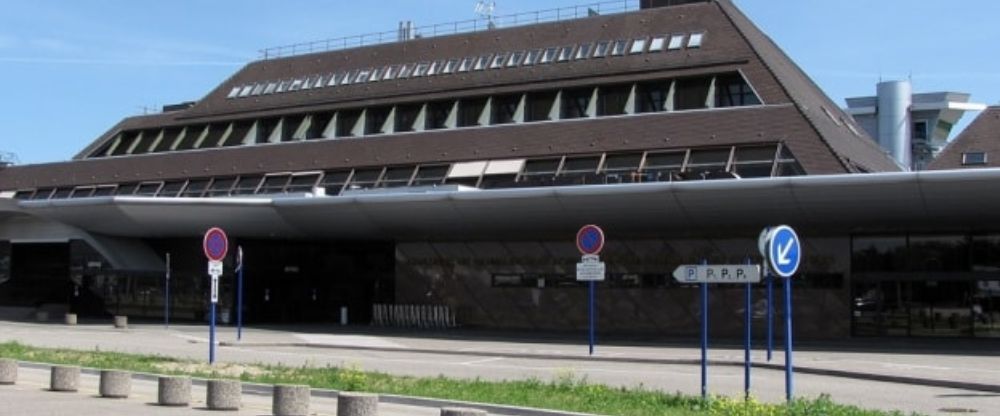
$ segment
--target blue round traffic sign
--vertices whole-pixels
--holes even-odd
[[[790,226],[782,225],[772,229],[769,233],[767,241],[767,259],[772,271],[779,276],[786,278],[793,276],[797,271],[801,262],[802,253],[800,240],[794,230]]]
[[[206,232],[203,239],[203,251],[208,259],[214,261],[222,261],[225,257],[228,251],[228,239],[224,231],[217,227],[213,227]]]
[[[595,225],[586,225],[577,232],[576,242],[578,250],[585,255],[596,255],[603,249],[605,241],[603,230],[599,227]]]

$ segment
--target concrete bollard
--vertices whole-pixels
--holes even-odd
[[[60,392],[76,392],[78,389],[80,373],[80,368],[76,366],[51,366],[50,390]]]
[[[9,359],[0,359],[0,385],[12,385],[16,383],[18,372],[18,364],[16,361]]]
[[[338,416],[377,416],[378,412],[378,395],[374,394],[349,392],[341,392],[338,394],[337,413]]]
[[[441,408],[440,416],[486,416],[487,412],[482,410],[469,408],[449,407]]]
[[[48,322],[49,318],[49,315],[47,311],[43,311],[39,310],[40,311],[36,311],[35,316],[37,322]]]
[[[242,383],[237,380],[209,380],[207,383],[207,398],[206,402],[209,410],[238,410],[241,405]]]
[[[310,387],[306,385],[275,385],[273,392],[273,401],[272,412],[274,416],[307,416],[309,413],[309,408],[311,392]]]
[[[128,325],[127,324],[128,320],[127,316],[114,316],[114,327],[117,328],[122,329],[126,329]]]
[[[77,325],[77,315],[72,313],[67,313],[65,316],[65,324],[68,325]]]
[[[158,404],[162,406],[188,406],[191,396],[191,379],[188,377],[177,377],[161,376],[158,381]]]
[[[101,397],[110,398],[126,398],[130,395],[131,389],[131,373],[120,371],[102,370],[100,374],[99,393]]]

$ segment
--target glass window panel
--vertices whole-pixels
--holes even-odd
[[[626,107],[631,91],[631,85],[621,85],[615,86],[600,87],[598,95],[597,112],[597,116],[618,115],[625,114],[627,110]]]
[[[430,76],[437,75],[439,71],[443,68],[443,62],[441,61],[436,61],[431,63],[427,71],[427,75]]]
[[[142,196],[152,196],[156,195],[162,185],[162,182],[146,182],[139,185],[135,192],[135,195]]]
[[[291,80],[284,80],[280,81],[277,88],[275,92],[278,93],[282,93],[287,91],[290,84],[291,84]]]
[[[115,195],[125,196],[129,195],[133,195],[138,187],[138,183],[130,183],[124,184],[119,185],[115,192]],[[35,198],[36,199],[44,190],[40,190],[36,193]],[[48,190],[51,191],[51,189]]]
[[[390,66],[386,68],[383,74],[382,80],[384,81],[391,80],[395,79],[399,71],[399,66]]]
[[[468,72],[472,67],[475,61],[475,58],[469,57],[465,58],[464,58],[458,68],[458,72]]]
[[[685,35],[681,34],[674,34],[676,35],[671,35],[668,46],[668,50],[678,50],[682,48],[684,43]]]
[[[852,254],[851,263],[853,271],[859,272],[903,271],[905,268],[907,253],[905,236],[855,236],[852,242]]]
[[[564,46],[560,51],[557,59],[559,62],[563,62],[567,61],[573,57],[574,46]]]
[[[398,74],[398,78],[404,79],[410,77],[412,74],[414,67],[414,65],[409,64],[406,64],[402,65]]]
[[[587,112],[593,93],[593,88],[578,88],[580,89],[566,90],[562,91],[562,98],[560,114],[561,119],[583,118],[588,116]]]
[[[600,41],[602,42],[597,42],[594,51],[593,57],[597,58],[601,58],[605,57],[608,53],[610,46],[610,42],[606,41]]]
[[[93,196],[98,197],[106,196],[110,196],[114,195],[116,190],[116,186],[112,185],[108,186],[100,186],[95,189]]]
[[[633,39],[629,52],[631,54],[638,54],[644,52],[646,45],[647,40],[645,38]]]
[[[300,89],[301,89],[303,82],[304,84],[304,79],[300,78],[294,80],[291,84],[289,88],[289,91],[296,91]]]
[[[157,195],[159,197],[177,197],[180,192],[186,184],[186,180],[181,180],[177,181],[170,181],[166,182],[160,190]]]
[[[586,43],[579,45],[575,57],[576,60],[585,59],[590,58],[591,46],[593,46],[589,43]]]
[[[414,173],[415,167],[411,166],[407,166],[405,167],[395,167],[387,168],[384,176],[379,185],[383,187],[403,187],[408,185]]]
[[[702,109],[707,108],[707,104],[708,94],[712,80],[712,77],[700,77],[696,78],[677,79],[675,86],[674,105],[674,109],[679,111],[683,110]]]
[[[966,237],[961,235],[935,235],[929,236],[911,235],[909,239],[909,270],[920,272],[961,271],[969,271],[969,246]]]
[[[502,53],[500,54],[496,54],[492,60],[490,66],[491,69],[495,69],[500,68],[503,66],[506,59],[507,55],[506,53]]]
[[[686,157],[686,152],[670,152],[668,153],[651,153],[647,155],[645,167],[648,168],[678,168],[682,167]]]
[[[298,174],[292,176],[285,190],[286,193],[311,193],[314,187],[316,187],[321,175],[318,173],[312,173],[308,174]]]
[[[73,191],[73,188],[66,187],[64,188],[57,188],[55,192],[52,195],[50,199],[65,199],[69,198]],[[155,189],[152,194],[148,195],[149,196],[155,195]],[[157,183],[157,190],[159,186],[159,183]]]
[[[521,64],[521,63],[524,58],[524,52],[519,51],[517,52],[512,52],[507,62],[507,67],[515,67]]]
[[[735,154],[735,163],[752,162],[773,162],[777,150],[776,145],[765,145],[763,146],[749,146],[737,147]]]
[[[326,189],[326,194],[330,196],[339,195],[342,189],[349,179],[351,172],[350,170],[345,170],[341,171],[334,171],[326,172],[320,185]]]
[[[447,128],[447,122],[455,103],[454,101],[440,101],[427,104],[426,117],[425,121],[426,123],[425,128],[430,130]]]
[[[479,120],[485,108],[487,102],[487,98],[481,98],[477,99],[464,99],[459,102],[457,118],[457,123],[458,127],[464,127],[479,126]]]
[[[621,56],[625,53],[628,41],[624,40],[616,40],[611,51],[612,56]]]
[[[738,106],[759,105],[760,101],[752,89],[739,73],[716,76],[716,107],[727,107]],[[824,108],[825,111],[829,112]]]
[[[72,190],[69,196],[70,199],[77,198],[86,198],[92,196],[94,192],[94,187],[90,186],[84,187],[77,187]]]
[[[551,111],[557,95],[557,91],[550,91],[546,92],[535,92],[527,94],[526,102],[525,121],[529,122],[550,120]]]
[[[599,156],[585,156],[583,157],[567,157],[562,169],[561,169],[560,174],[574,173],[596,173],[601,157]]]
[[[14,198],[14,199],[19,200],[31,200],[34,194],[35,194],[35,190],[20,190],[15,193]]]
[[[516,122],[515,118],[516,112],[522,98],[521,94],[513,94],[515,95],[499,96],[493,97],[493,103],[491,109],[491,124],[506,124]]]
[[[266,85],[262,83],[257,83],[259,84],[256,84],[252,92],[251,93],[252,96],[256,96],[261,94],[264,89]]]
[[[972,237],[971,254],[971,271],[976,272],[1000,272],[1000,235],[995,234],[989,235],[978,235]]]
[[[554,61],[558,53],[558,48],[554,47],[549,48],[545,49],[541,57],[541,63],[543,64],[550,63]]]
[[[962,155],[962,165],[983,165],[987,164],[987,152],[963,152]]]
[[[528,160],[525,164],[524,175],[555,175],[561,163],[561,158],[552,158],[548,159],[540,159]]]
[[[352,190],[359,189],[368,189],[373,187],[378,181],[382,173],[383,168],[371,168],[369,169],[360,169],[355,171],[348,188]]]
[[[279,83],[275,82],[269,82],[265,88],[263,92],[264,95],[266,95],[274,93]]]
[[[731,151],[731,148],[721,148],[719,149],[696,149],[691,151],[691,155],[688,164],[690,166],[713,165],[724,165],[728,163]]]
[[[356,83],[360,83],[367,82],[370,77],[371,73],[371,70],[359,70],[353,82]]]
[[[529,50],[526,54],[525,58],[522,65],[526,66],[535,65],[542,54],[542,50]]]
[[[232,192],[235,195],[247,195],[254,194],[263,177],[259,175],[250,175],[246,176],[241,176]]]
[[[419,166],[418,168],[412,184],[414,186],[421,186],[434,185],[442,183],[449,170],[449,165],[432,165],[428,166]]]
[[[604,171],[608,172],[621,171],[635,171],[639,169],[642,158],[642,153],[635,153],[633,154],[623,154],[607,155],[605,161]]]
[[[687,48],[699,48],[703,45],[704,33],[693,33],[690,37],[687,44]]]
[[[224,178],[214,178],[208,190],[207,196],[212,197],[216,197],[229,196],[232,187],[235,185],[236,179],[235,177],[228,177]]]
[[[459,63],[459,61],[455,59],[451,59],[453,60],[448,60],[445,64],[441,72],[444,74],[449,74],[454,73]]]
[[[478,71],[479,70],[484,70],[488,66],[491,59],[492,55],[483,55],[478,58],[475,65],[473,69]]]
[[[660,81],[658,82],[650,82],[638,84],[636,90],[637,108],[637,112],[641,113],[656,112],[661,112],[666,110],[666,101],[668,96],[670,85],[670,81]]]
[[[245,97],[249,95],[252,91],[253,87],[253,84],[249,84],[251,85],[247,85],[243,86],[239,94],[239,97]]]
[[[658,52],[662,51],[664,46],[665,38],[661,36],[656,36],[650,41],[649,52]]]
[[[749,178],[768,177],[772,176],[772,172],[774,167],[773,162],[768,163],[753,163],[739,164],[735,165],[733,169],[737,175],[742,178]]]
[[[237,96],[241,90],[241,87],[234,87],[227,96],[227,98],[233,98],[237,97]]]
[[[53,193],[55,189],[53,188],[41,188],[33,195],[32,200],[42,200],[49,199]],[[131,190],[134,192],[134,190],[137,184],[132,184]],[[133,194],[130,191],[129,195]]]

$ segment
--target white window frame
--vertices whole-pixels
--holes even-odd
[[[667,50],[679,50],[683,48],[684,43],[686,36],[685,34],[675,34],[671,35],[668,43]]]
[[[654,36],[649,43],[648,52],[652,53],[653,52],[660,52],[664,50],[665,42],[666,38],[663,36]]]
[[[695,32],[690,35],[687,42],[687,48],[701,48],[704,42],[705,32]]]
[[[630,55],[641,54],[645,52],[648,42],[648,38],[637,38],[632,40],[630,45],[628,49],[628,54]]]

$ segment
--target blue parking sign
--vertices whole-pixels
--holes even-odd
[[[791,227],[784,225],[771,229],[767,245],[767,258],[772,271],[779,276],[786,278],[793,276],[797,271],[801,262],[802,251],[801,250],[801,243],[795,231]]]

